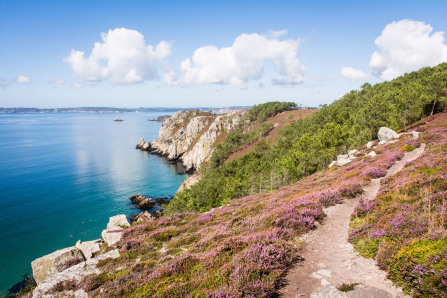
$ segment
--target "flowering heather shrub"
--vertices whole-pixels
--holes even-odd
[[[447,113],[435,117],[429,122],[420,127],[422,140],[427,144],[424,154],[412,162],[407,164],[405,168],[394,176],[382,180],[381,188],[374,202],[374,206],[369,206],[364,202],[360,202],[355,211],[367,215],[360,218],[354,214],[352,218],[349,240],[362,255],[375,258],[379,267],[387,271],[389,276],[394,282],[403,287],[405,292],[417,297],[447,297],[447,140]],[[381,166],[388,167],[390,161],[400,158],[394,150],[384,151],[384,156],[379,156],[378,161]],[[414,140],[404,140],[406,144],[413,147],[419,146]],[[396,143],[394,148],[402,148],[402,144]]]
[[[363,193],[363,185],[362,181],[358,178],[353,178],[353,179],[343,182],[343,184],[339,187],[339,191],[342,196],[348,198],[353,198],[358,195]]]
[[[340,192],[332,190],[326,190],[328,191],[323,191],[316,194],[316,197],[320,203],[326,207],[332,206],[334,205],[343,203],[343,200],[341,196]]]
[[[386,169],[380,167],[372,166],[373,167],[369,167],[363,171],[363,175],[368,176],[372,178],[378,178],[383,177],[386,175],[387,171]]]
[[[383,148],[384,154],[378,151],[378,156],[374,158],[357,158],[347,166],[319,172],[305,178],[293,185],[287,186],[273,193],[254,195],[232,200],[204,214],[184,213],[143,223],[124,230],[122,241],[117,244],[121,253],[119,258],[102,261],[100,269],[108,274],[85,277],[81,287],[88,290],[91,296],[114,297],[118,296],[153,297],[268,297],[275,296],[282,277],[299,256],[299,237],[315,227],[315,222],[324,220],[324,207],[340,203],[346,198],[350,198],[362,193],[363,187],[371,178],[367,170],[373,163],[380,168],[388,168],[382,164],[395,162],[402,153],[400,149],[409,140],[404,139]],[[355,224],[348,237],[365,256],[377,256],[382,267],[390,268],[393,264],[393,259],[402,247],[409,244],[408,237],[422,237],[426,234],[441,240],[443,234],[434,228],[428,229],[430,222],[428,213],[439,218],[445,213],[442,208],[443,196],[439,190],[443,187],[442,180],[447,171],[428,172],[426,168],[419,168],[427,178],[406,180],[386,179],[381,197],[385,201],[363,202],[356,207],[360,217],[354,217]],[[430,209],[425,201],[415,198],[421,193],[412,191],[415,180],[424,188],[429,180],[434,191],[430,198]],[[436,159],[431,163],[441,168],[446,164]],[[408,171],[414,169],[418,164],[408,165]],[[398,192],[393,191],[402,184],[404,188]],[[396,213],[402,214],[405,225],[401,223],[401,219]],[[422,204],[415,208],[411,207],[414,202]],[[387,212],[391,206],[393,211]],[[409,206],[406,210],[402,205]]]
[[[81,257],[75,257],[67,260],[62,267],[61,270],[64,270],[68,268],[78,264],[84,261],[85,260]]]
[[[214,214],[210,213],[203,213],[205,214],[200,214],[196,219],[196,224],[201,225],[203,225],[212,221],[214,217]]]
[[[391,267],[389,273],[392,278],[400,285],[405,287],[414,296],[421,297],[447,297],[447,238],[435,241],[425,240],[418,240],[401,249],[397,255],[394,262]]]
[[[353,213],[352,216],[353,217],[363,217],[370,213],[376,209],[376,202],[373,200],[365,200],[361,199],[355,208]]]
[[[78,287],[78,283],[74,280],[64,280],[66,281],[61,281],[56,284],[50,291],[51,292],[59,292],[71,290],[74,290]]]

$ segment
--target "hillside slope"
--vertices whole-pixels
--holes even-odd
[[[429,114],[445,110],[447,93],[447,62],[434,67],[427,67],[415,72],[409,73],[390,82],[385,82],[374,85],[364,84],[360,90],[352,91],[330,105],[324,106],[310,116],[296,121],[286,126],[280,131],[278,140],[272,144],[260,142],[244,155],[226,162],[229,152],[245,140],[247,135],[237,131],[230,134],[221,145],[216,147],[210,160],[210,167],[202,171],[200,181],[189,189],[177,193],[165,211],[169,214],[180,212],[202,212],[221,205],[234,198],[270,191],[292,183],[325,168],[340,154],[346,154],[351,150],[369,141],[374,140],[380,127],[384,126],[397,130],[405,130],[411,125]]]
[[[119,258],[102,260],[98,265],[102,273],[87,276],[80,282],[62,283],[56,289],[63,292],[68,283],[73,289],[82,288],[92,296],[124,296],[180,297],[189,295],[203,297],[208,295],[212,297],[229,296],[233,297],[250,296],[272,296],[278,291],[282,277],[293,264],[300,261],[301,236],[325,222],[324,207],[347,202],[363,192],[365,187],[380,168],[385,169],[389,168],[404,155],[404,151],[418,146],[411,135],[402,135],[398,141],[371,148],[361,147],[354,160],[348,165],[318,172],[296,183],[269,194],[260,194],[233,200],[221,207],[202,214],[184,213],[157,220],[148,221],[125,230],[121,241],[117,243],[120,253]],[[439,145],[440,138],[426,138],[435,132],[444,131],[447,114],[443,113],[436,117],[442,120],[427,126],[419,126],[421,137],[427,144],[429,150]],[[374,157],[368,155],[373,149],[378,156]],[[104,247],[103,252],[113,249]],[[441,155],[444,162],[447,155]]]

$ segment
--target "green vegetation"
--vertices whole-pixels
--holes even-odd
[[[363,144],[375,138],[380,127],[385,126],[396,130],[401,129],[406,130],[407,126],[436,111],[445,109],[447,97],[447,62],[433,68],[428,67],[416,72],[409,73],[392,81],[380,83],[373,86],[367,83],[362,86],[360,90],[350,92],[331,105],[325,105],[317,112],[305,119],[300,119],[285,127],[280,133],[280,139],[273,147],[265,146],[258,150],[253,150],[237,160],[225,163],[226,157],[253,140],[253,136],[239,131],[229,137],[215,150],[211,159],[211,166],[202,170],[202,179],[190,189],[176,195],[166,209],[167,214],[190,211],[205,211],[218,206],[234,198],[257,193],[270,191],[291,183],[322,169],[338,155]],[[250,119],[261,121],[283,109],[289,109],[295,106],[290,103],[269,103],[255,106],[249,113]]]
[[[340,285],[337,288],[338,290],[342,292],[346,292],[353,291],[356,285],[358,285],[358,283],[350,283],[346,284],[344,283]]]
[[[262,104],[256,105],[250,110],[248,114],[248,118],[252,121],[258,120],[259,122],[263,122],[269,118],[272,117],[281,112],[288,110],[296,109],[297,107],[296,103],[292,102],[269,102]]]

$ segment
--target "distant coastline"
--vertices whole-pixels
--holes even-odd
[[[0,114],[26,114],[49,113],[116,113],[153,112],[175,112],[181,110],[197,110],[210,111],[214,112],[218,114],[223,112],[221,110],[229,111],[239,109],[246,109],[252,107],[246,106],[236,106],[238,107],[214,108],[207,107],[185,108],[166,108],[162,107],[156,108],[125,108],[103,107],[86,107],[64,108],[47,108],[43,109],[37,108],[26,108],[22,107],[8,108],[4,108],[0,107]]]

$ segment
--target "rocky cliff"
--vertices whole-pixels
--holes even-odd
[[[238,110],[220,115],[212,115],[211,113],[196,111],[180,111],[176,113],[170,118],[165,121],[160,129],[158,138],[153,141],[147,149],[153,153],[161,155],[172,161],[178,160],[183,164],[186,170],[190,172],[195,169],[199,169],[203,163],[209,159],[212,153],[214,145],[220,136],[232,131],[241,123],[246,112],[245,110]]]

